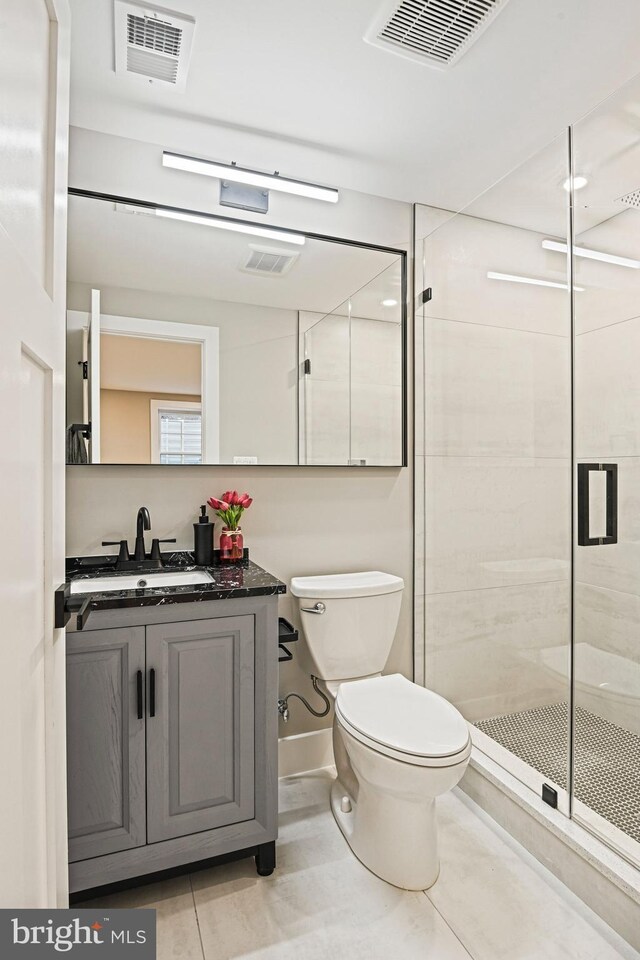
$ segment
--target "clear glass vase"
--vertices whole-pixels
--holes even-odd
[[[243,535],[240,527],[234,530],[224,527],[220,536],[220,562],[233,562],[243,559],[244,549]]]

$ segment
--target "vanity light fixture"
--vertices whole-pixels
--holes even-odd
[[[569,286],[565,283],[551,281],[537,278],[520,276],[489,271],[486,278],[497,280],[536,285],[567,290]],[[585,288],[577,286],[573,289],[577,292],[583,292]]]
[[[187,156],[163,150],[163,166],[217,178],[223,181],[229,181],[259,188],[265,190],[274,190],[309,198],[336,203],[339,198],[339,192],[337,188],[323,186],[299,180],[281,176],[277,173],[269,174],[237,166],[235,163],[227,164]]]
[[[389,299],[383,299],[380,304],[384,307],[394,307],[398,305],[398,301],[397,300],[392,298],[387,298]]]
[[[640,268],[640,261],[633,259],[606,253],[588,248],[577,246],[573,246],[573,252],[576,256],[600,261],[634,269]],[[544,239],[541,246],[545,249],[565,253],[566,255],[568,248],[566,242]]]
[[[582,189],[588,184],[588,178],[583,175],[575,175],[573,178],[573,187],[574,191]],[[571,188],[571,177],[568,177],[563,183],[563,187],[565,191],[569,192]]]
[[[158,207],[155,210],[155,215],[159,217],[201,224],[220,229],[224,229],[246,234],[253,235],[292,244],[305,245],[305,235],[297,233],[284,231],[260,225],[255,225],[244,222],[204,215],[194,214],[189,214],[176,210]]]

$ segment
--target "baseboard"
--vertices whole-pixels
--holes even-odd
[[[332,740],[332,727],[279,739],[278,762],[279,777],[291,776],[328,766],[334,764]]]
[[[640,950],[640,873],[630,864],[580,825],[545,804],[523,784],[492,760],[474,749],[472,760],[460,786],[465,793],[636,950]]]

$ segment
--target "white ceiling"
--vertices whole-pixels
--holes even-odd
[[[321,3],[279,0],[166,0],[164,5],[196,16],[194,47],[187,89],[183,94],[114,75],[112,0],[72,0],[72,123],[78,126],[147,141],[206,156],[394,198],[460,208],[595,105],[637,71],[640,64],[640,1],[628,0],[511,0],[470,51],[450,71],[438,71],[364,44],[362,37],[379,8],[373,0],[325,0]]]
[[[615,219],[618,223],[621,243],[630,242],[636,251],[626,255],[638,257],[637,230],[629,230],[625,207],[619,200],[622,196],[640,189],[640,76],[630,82],[573,126],[572,141],[574,172],[587,178],[587,185],[575,193],[575,230],[578,241],[589,242],[586,234],[605,222]],[[566,237],[568,212],[568,193],[562,188],[569,175],[569,148],[567,134],[563,133],[471,204],[465,212],[475,216],[513,225],[559,237]]]

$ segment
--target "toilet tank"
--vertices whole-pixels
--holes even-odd
[[[402,578],[378,571],[292,578],[291,592],[297,599],[301,621],[307,644],[310,661],[306,664],[310,673],[325,681],[349,680],[381,673],[387,661],[396,631],[404,585]]]

